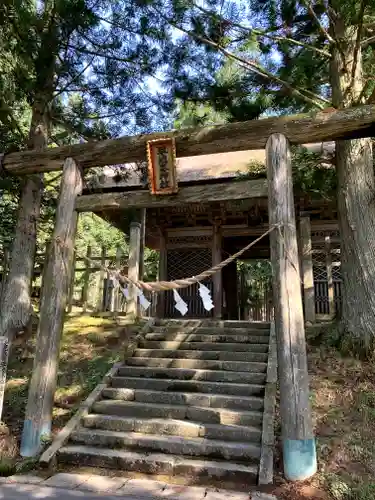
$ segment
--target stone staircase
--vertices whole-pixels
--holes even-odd
[[[270,327],[268,323],[189,321],[160,321],[143,338],[134,352],[117,371],[90,410],[71,434],[69,440],[58,452],[58,460],[65,463],[123,469],[129,471],[174,476],[194,476],[204,483],[205,479],[233,480],[253,484],[257,482],[262,454],[262,428],[265,424],[265,392],[270,340]]]

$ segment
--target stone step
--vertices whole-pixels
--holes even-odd
[[[267,369],[267,362],[247,362],[229,361],[190,359],[185,359],[137,357],[133,357],[126,360],[126,365],[131,366],[157,367],[164,368],[172,368],[195,369],[227,371],[244,372],[250,372],[265,373]]]
[[[258,473],[258,466],[218,460],[203,460],[166,454],[149,454],[126,451],[84,446],[66,446],[61,448],[58,453],[59,459],[62,462],[84,466],[89,466],[118,469],[141,473],[174,476],[187,476],[203,482],[205,479],[209,482],[211,478],[223,481],[239,481],[249,484],[255,484]]]
[[[149,341],[145,340],[140,342],[140,347],[147,349],[160,349],[203,350],[215,351],[238,352],[268,352],[268,340],[264,337],[257,337],[258,341],[253,343],[223,343],[201,342],[189,342],[167,341]],[[264,340],[266,342],[259,341],[259,339]]]
[[[109,448],[122,448],[153,451],[176,455],[217,458],[223,458],[227,460],[253,461],[260,458],[260,448],[259,444],[237,442],[228,442],[221,440],[211,440],[203,438],[189,438],[171,435],[167,436],[163,435],[155,435],[132,432],[121,432],[102,430],[96,430],[80,428],[71,434],[70,439],[73,443],[78,443],[89,446],[95,446]]]
[[[164,341],[185,342],[222,343],[269,343],[269,336],[265,335],[247,334],[229,333],[231,334],[217,333],[210,333],[171,332],[153,332],[145,335],[145,340]]]
[[[231,334],[256,335],[262,335],[269,336],[270,331],[270,327],[266,328],[260,328],[251,324],[248,326],[239,326],[235,327],[227,325],[223,327],[207,326],[202,325],[194,330],[195,333],[224,334],[224,335]]]
[[[193,393],[154,391],[149,389],[144,390],[125,388],[106,388],[102,394],[105,399],[129,401],[135,401],[145,403],[150,403],[174,405],[199,406],[205,407],[234,409],[251,410],[263,410],[263,397],[226,396],[213,394]]]
[[[263,396],[264,392],[264,386],[258,384],[242,383],[212,382],[196,380],[181,380],[149,378],[145,377],[140,378],[134,377],[112,377],[112,387],[119,388],[144,389],[162,391],[185,392],[199,392],[203,393],[224,394],[238,396],[251,396],[256,395]],[[252,374],[255,378],[258,374]],[[264,376],[262,373],[258,376]]]
[[[186,437],[197,437],[233,441],[260,443],[262,433],[260,424],[258,427],[251,427],[232,425],[214,424],[191,422],[185,420],[169,419],[161,419],[153,418],[149,419],[135,418],[124,418],[116,416],[95,414],[89,414],[84,418],[82,422],[85,428],[100,429],[121,432],[135,432],[147,434],[175,435]]]
[[[265,373],[247,372],[212,370],[205,370],[181,368],[138,366],[130,366],[127,365],[119,367],[118,376],[131,377],[141,377],[161,379],[164,378],[170,379],[200,381],[223,382],[235,383],[236,382],[261,384],[265,382],[266,375]]]
[[[243,362],[267,362],[268,358],[268,346],[264,345],[260,345],[261,349],[259,352],[229,352],[213,350],[212,351],[164,349],[136,349],[131,359],[139,357],[144,358],[159,358],[177,359],[200,360],[238,361]]]
[[[114,415],[124,417],[156,418],[186,420],[203,423],[208,423],[229,425],[252,426],[256,426],[262,423],[263,414],[262,411],[255,411],[233,410],[220,408],[198,407],[182,405],[175,405],[148,403],[143,403],[134,401],[102,400],[94,404],[92,410],[94,413],[106,415]]]
[[[193,334],[208,335],[227,336],[236,335],[249,337],[250,336],[264,336],[269,337],[270,329],[264,328],[245,328],[241,327],[237,328],[203,327],[205,326],[192,327],[170,326],[172,327],[162,326],[152,326],[152,332],[162,334]]]
[[[158,319],[156,322],[154,327],[163,326],[168,326],[173,327],[178,326],[183,328],[192,327],[229,328],[237,328],[270,329],[270,322],[264,322],[240,320],[214,320],[210,319],[206,320],[189,320],[167,319]]]

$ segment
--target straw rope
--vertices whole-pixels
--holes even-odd
[[[203,272],[196,276],[172,281],[166,281],[146,282],[138,280],[132,280],[120,273],[118,269],[114,270],[106,266],[100,265],[100,269],[106,272],[120,283],[124,285],[133,285],[139,289],[154,292],[182,289],[205,280],[221,270],[226,266],[235,260],[256,244],[266,236],[276,229],[280,230],[280,225],[274,225],[261,235],[243,248],[220,263]],[[80,253],[75,249],[77,256],[85,260],[86,262],[93,263],[97,266],[97,263],[88,257]],[[59,240],[55,240],[56,244],[61,246],[62,242]]]

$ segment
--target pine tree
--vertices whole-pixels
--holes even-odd
[[[191,0],[173,0],[169,2],[155,0],[147,2],[144,8],[158,16],[160,24],[167,23],[175,30],[174,53],[175,62],[170,81],[178,98],[190,98],[195,102],[212,103],[217,110],[229,111],[235,120],[254,118],[265,112],[279,113],[350,107],[375,101],[375,82],[372,76],[375,42],[375,4],[366,0],[253,0],[249,2],[208,0],[204,3]],[[374,345],[375,317],[375,299],[373,292],[375,285],[375,237],[373,196],[375,185],[370,138],[336,142],[336,167],[338,182],[337,193],[341,239],[342,270],[345,287],[342,320],[343,332],[357,351],[369,353]],[[239,73],[231,85],[218,85],[213,76],[218,69],[224,67],[228,60],[237,65]],[[191,65],[187,70],[186,61]]]
[[[86,140],[101,139],[121,133],[148,130],[159,99],[156,93],[150,99],[147,81],[167,59],[163,47],[166,33],[150,31],[147,18],[139,15],[133,1],[112,2],[108,0],[46,0],[39,2],[32,0],[5,0],[0,7],[0,28],[1,32],[0,53],[7,56],[8,71],[6,77],[0,76],[0,90],[7,89],[0,96],[0,124],[10,135],[7,151],[17,147],[41,150],[49,145]],[[17,329],[25,327],[30,317],[30,289],[36,244],[37,223],[39,219],[43,184],[41,176],[37,174],[21,178],[18,213],[12,248],[9,275],[1,306],[0,334],[12,338]],[[163,115],[159,112],[159,121],[153,120],[153,126],[163,126]],[[29,129],[25,129],[24,118],[29,114]]]

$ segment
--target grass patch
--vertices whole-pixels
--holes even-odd
[[[123,342],[136,333],[134,329],[122,320],[121,325],[111,318],[105,318],[85,316],[66,318],[61,344],[59,368],[53,413],[53,433],[58,432],[66,423],[80,404],[102,379],[114,363],[121,358]],[[28,387],[33,365],[33,360],[32,356],[22,359],[20,355],[22,348],[15,347],[9,361],[4,407],[4,426],[0,430],[0,475],[9,475],[20,471],[24,472],[35,466],[35,460],[19,460],[19,445],[28,393]]]

